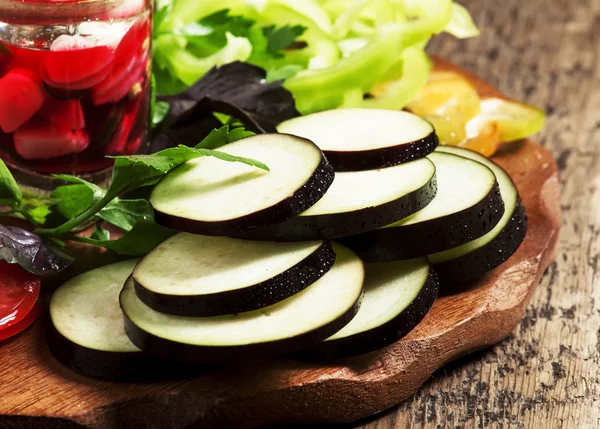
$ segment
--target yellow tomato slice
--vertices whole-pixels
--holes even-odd
[[[499,98],[486,98],[481,101],[481,113],[471,121],[467,126],[467,134],[474,134],[472,130],[481,129],[483,123],[495,123],[498,128],[500,142],[510,142],[522,139],[530,136],[542,130],[545,124],[545,113],[542,109],[526,104]]]
[[[435,127],[442,144],[456,145],[466,138],[466,124],[480,113],[480,99],[475,88],[464,78],[456,73],[447,71],[432,71],[426,85],[420,92],[407,106],[408,110],[431,121]]]

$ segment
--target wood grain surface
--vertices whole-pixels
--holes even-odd
[[[560,172],[562,223],[556,260],[546,272],[521,323],[511,336],[493,348],[457,362],[434,374],[416,395],[391,411],[355,426],[366,429],[412,428],[417,429],[469,429],[473,428],[516,429],[584,429],[600,427],[600,379],[598,374],[600,356],[600,0],[458,0],[471,11],[482,32],[480,38],[460,42],[446,36],[436,38],[429,49],[481,75],[508,95],[546,108],[548,115],[548,126],[538,139],[557,159]]]

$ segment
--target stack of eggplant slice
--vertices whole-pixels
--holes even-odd
[[[279,133],[254,136],[219,148],[228,154],[260,160],[270,168],[268,172],[240,163],[225,163],[212,158],[193,159],[172,172],[155,187],[150,198],[158,222],[179,232],[141,259],[109,265],[74,278],[57,290],[50,303],[50,347],[61,361],[82,373],[98,377],[119,378],[138,367],[142,356],[148,357],[148,369],[168,360],[198,364],[213,364],[281,355],[317,360],[337,359],[367,353],[394,343],[413,329],[426,316],[442,286],[474,280],[499,265],[517,250],[526,233],[527,219],[515,187],[508,175],[497,164],[469,150],[437,146],[437,137],[431,124],[410,113],[384,110],[342,109],[297,118],[279,125]]]

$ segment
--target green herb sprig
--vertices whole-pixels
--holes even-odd
[[[231,155],[214,149],[226,144],[254,134],[241,128],[230,129],[228,125],[214,130],[195,147],[179,146],[166,149],[150,155],[116,156],[110,186],[106,189],[75,176],[62,174],[53,176],[68,183],[55,189],[49,198],[33,200],[24,196],[16,181],[4,163],[0,159],[0,205],[6,208],[0,215],[18,216],[30,222],[35,228],[33,232],[47,242],[60,248],[67,239],[107,248],[119,254],[131,256],[143,255],[175,232],[155,224],[152,207],[147,199],[122,199],[122,195],[140,188],[154,185],[175,168],[189,160],[200,157],[211,156],[226,162],[239,162],[268,171],[268,167],[260,161]],[[120,238],[112,241],[109,232],[100,225],[100,220],[122,229],[126,233]],[[81,237],[74,233],[91,221],[96,222],[95,230],[91,237]]]

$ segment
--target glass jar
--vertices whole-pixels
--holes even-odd
[[[0,0],[0,156],[23,185],[49,189],[52,185],[51,173],[69,173],[102,181],[113,162],[105,156],[143,153],[147,144],[151,82],[150,75],[150,60],[152,0]]]

